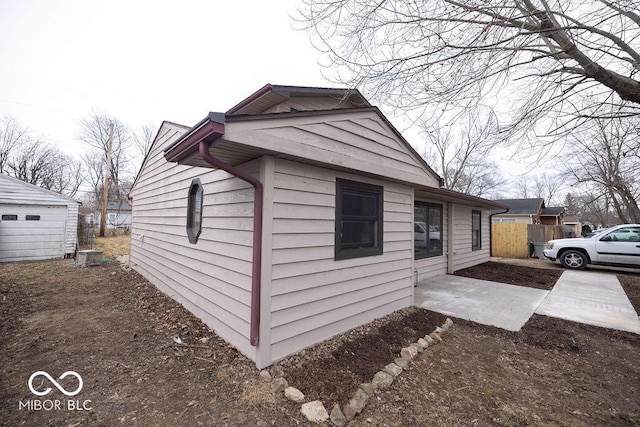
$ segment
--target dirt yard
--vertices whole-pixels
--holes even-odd
[[[78,268],[68,260],[0,265],[0,426],[226,425],[291,426],[308,424],[295,404],[274,393],[268,383],[260,379],[254,365],[190,314],[146,282],[142,277],[112,261],[123,250],[107,243],[103,248],[111,261],[93,268]],[[351,425],[494,425],[513,426],[640,425],[640,336],[536,316],[519,332],[513,333],[456,319],[440,344],[430,347],[415,359],[390,388],[379,392]],[[270,368],[271,372],[282,371],[290,384],[308,395],[306,401],[320,399],[330,411],[334,402],[345,404],[361,382],[370,382],[374,373],[397,357],[399,349],[442,324],[445,316],[411,307],[290,357]],[[474,277],[536,287],[552,286],[562,270],[532,268],[492,262],[460,273]],[[82,391],[69,398],[41,375],[31,384],[38,393],[51,386],[51,394],[37,399],[27,385],[30,376],[37,371],[47,371],[56,381],[64,371],[76,371],[84,381]],[[640,311],[640,274],[618,275],[636,310]],[[58,381],[64,390],[74,390],[78,383],[72,376]],[[34,407],[33,400],[50,401],[50,409]]]

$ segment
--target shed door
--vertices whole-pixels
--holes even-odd
[[[64,247],[67,211],[67,206],[14,205],[6,204],[0,204],[0,262],[31,260],[38,260],[64,257]]]

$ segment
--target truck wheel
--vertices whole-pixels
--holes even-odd
[[[570,269],[574,269],[581,270],[585,269],[588,263],[587,256],[583,252],[576,250],[570,250],[563,252],[560,256],[560,261],[563,267]]]

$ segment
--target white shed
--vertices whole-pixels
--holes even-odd
[[[5,175],[0,174],[0,262],[41,260],[67,257],[74,255],[77,245],[77,221],[80,202],[65,196]]]
[[[440,178],[376,107],[371,106],[357,90],[349,90],[267,85],[225,113],[213,113],[191,128],[164,121],[132,188],[133,210],[130,262],[133,268],[212,327],[216,333],[253,360],[259,369],[313,344],[414,303],[414,281],[489,261],[489,211],[505,205],[439,188]]]

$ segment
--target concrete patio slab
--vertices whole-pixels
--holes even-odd
[[[415,295],[414,302],[416,306],[451,316],[464,319],[513,331],[520,330],[547,296],[549,291],[542,290],[450,275],[444,275],[421,281],[415,289]]]
[[[590,271],[575,271],[569,270],[564,272],[550,293],[535,312],[539,314],[592,325],[636,333],[640,333],[640,320],[618,280],[615,275]]]

